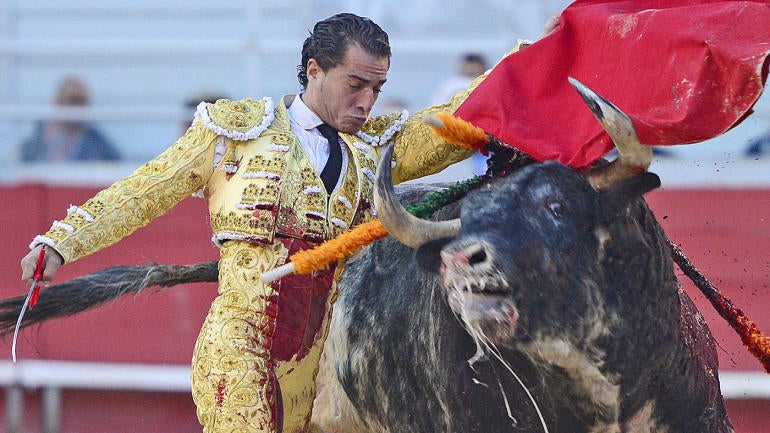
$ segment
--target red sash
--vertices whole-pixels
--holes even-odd
[[[268,302],[267,313],[275,327],[271,349],[272,359],[287,361],[297,354],[297,360],[304,358],[313,346],[327,312],[327,305],[333,281],[335,266],[331,265],[329,269],[303,275],[299,274],[293,274],[278,280],[272,284],[277,293],[278,297],[272,297]],[[312,244],[299,239],[281,238],[291,255],[301,250],[312,248]]]

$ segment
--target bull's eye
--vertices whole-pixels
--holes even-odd
[[[563,215],[564,208],[561,202],[553,202],[548,204],[549,209],[554,216],[560,219]]]

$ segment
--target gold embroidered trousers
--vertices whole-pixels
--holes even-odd
[[[305,432],[309,422],[315,393],[315,380],[323,344],[326,338],[333,299],[333,270],[307,275],[294,275],[269,285],[262,284],[259,278],[263,272],[285,262],[286,258],[298,250],[308,248],[308,244],[302,240],[281,238],[271,245],[234,241],[227,242],[222,246],[219,267],[219,294],[213,302],[196,342],[192,364],[192,390],[199,420],[204,427],[204,433]]]

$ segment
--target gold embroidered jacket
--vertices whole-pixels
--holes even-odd
[[[356,135],[341,134],[348,154],[348,165],[342,186],[328,197],[320,179],[291,129],[285,99],[275,105],[269,97],[259,100],[245,99],[240,101],[220,100],[215,103],[201,103],[196,113],[196,119],[185,135],[159,156],[143,165],[130,175],[98,193],[81,206],[71,206],[63,220],[54,222],[49,231],[33,240],[31,246],[41,243],[49,245],[61,254],[67,264],[113,244],[167,211],[181,200],[197,192],[207,199],[214,242],[218,244],[229,239],[270,243],[275,235],[298,237],[315,243],[332,238],[348,228],[373,218],[373,180],[382,144],[395,140],[393,179],[397,183],[435,173],[471,154],[469,150],[447,143],[431,133],[421,120],[424,111],[456,110],[470,91],[456,94],[446,105],[429,108],[410,117],[407,112],[371,117]],[[215,166],[217,144],[228,149]]]

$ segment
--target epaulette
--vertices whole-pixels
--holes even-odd
[[[398,112],[371,117],[364,123],[361,129],[356,135],[361,139],[373,146],[380,146],[385,144],[392,139],[394,135],[400,131],[402,127],[409,117],[408,110],[403,110]]]
[[[274,103],[270,97],[265,97],[259,100],[255,100],[248,98],[237,101],[233,101],[226,99],[220,99],[213,103],[202,102],[198,105],[195,115],[196,119],[200,119],[207,128],[216,133],[232,139],[242,141],[255,139],[270,126],[274,119]]]

